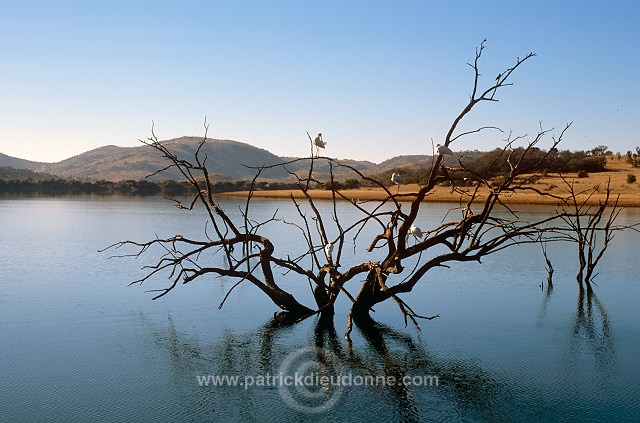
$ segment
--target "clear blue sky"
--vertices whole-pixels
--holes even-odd
[[[605,144],[622,153],[640,144],[640,30],[640,1],[426,1],[278,1],[61,1],[0,0],[0,152],[30,160],[57,161],[103,145],[135,146],[150,133],[152,119],[159,139],[167,139],[185,135],[201,135],[205,115],[211,124],[209,136],[247,142],[281,155],[300,156],[309,153],[305,131],[323,133],[331,157],[365,159],[378,162],[398,154],[430,154],[430,139],[442,140],[454,116],[466,105],[473,76],[466,63],[473,59],[474,48],[486,37],[488,45],[480,69],[488,81],[530,51],[538,53],[513,79],[515,85],[503,91],[497,104],[485,104],[466,125],[497,125],[516,134],[534,134],[541,120],[544,126],[560,128],[568,121],[574,122],[562,148],[576,150]],[[488,133],[453,144],[452,149],[489,149],[501,144],[501,136]]]

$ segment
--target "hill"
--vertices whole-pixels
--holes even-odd
[[[94,180],[139,180],[165,167],[168,163],[157,151],[146,145],[135,147],[119,147],[111,145],[89,151],[57,163],[44,164],[36,170],[57,175],[61,177]],[[281,163],[282,159],[266,150],[255,147],[248,144],[229,140],[208,140],[201,152],[207,159],[206,163],[211,173],[221,178],[234,179],[247,179],[254,176],[255,170],[245,167]],[[162,142],[176,155],[188,159],[192,159],[201,139],[200,137],[183,137]],[[181,174],[172,169],[149,178],[156,181],[174,179],[184,179]],[[283,169],[265,172],[265,177],[271,179],[282,179],[288,175]]]
[[[22,159],[10,156],[0,153],[0,167],[9,167],[17,169],[27,169],[34,170],[42,166],[43,163],[36,162]]]
[[[50,174],[33,171],[34,170],[23,168],[17,168],[9,166],[0,166],[0,179],[15,180],[45,180],[55,178],[55,176]]]
[[[53,175],[62,178],[97,181],[102,180],[118,181],[125,180],[141,180],[169,164],[157,151],[146,145],[135,147],[120,147],[113,145],[107,145],[55,163],[39,163],[0,154],[0,166],[32,170]],[[229,180],[250,179],[255,176],[255,171],[251,166],[273,165],[296,159],[277,156],[266,150],[239,141],[210,139],[205,144],[201,151],[202,155],[207,157],[206,164],[211,174],[218,179]],[[192,160],[202,137],[184,137],[162,141],[171,151],[179,157]],[[292,179],[285,169],[279,168],[266,171],[262,174],[263,179],[277,181]],[[368,161],[342,160],[343,163],[354,167],[363,172],[379,170],[379,166]],[[181,174],[172,169],[150,177],[154,181],[175,180],[184,179]],[[295,162],[286,166],[289,171],[298,172],[306,169],[309,163]],[[317,163],[316,172],[329,175],[329,165]],[[334,170],[336,177],[345,176],[347,172],[338,168]],[[400,159],[398,163],[412,164],[411,160]]]

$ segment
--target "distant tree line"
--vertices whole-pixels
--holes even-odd
[[[629,151],[627,151],[626,156],[626,161],[634,167],[640,167],[640,147],[636,146],[635,148],[635,152]]]
[[[601,172],[606,171],[606,157],[602,154],[594,154],[593,150],[588,152],[582,151],[573,151],[552,149],[544,162],[542,172],[555,173],[577,173],[581,171],[592,173]],[[500,153],[501,149],[497,149],[480,156],[468,167],[478,172],[490,166]],[[496,170],[492,170],[492,176],[504,176],[510,172],[510,167],[508,161],[505,160],[497,162]],[[548,152],[535,148],[524,158],[524,161],[537,162]],[[518,162],[522,157],[524,150],[523,148],[516,148],[513,152],[511,162]]]
[[[588,151],[573,151],[552,149],[544,161],[542,173],[577,173],[581,175],[606,171],[606,160],[605,153],[610,154],[606,146],[600,146]],[[503,150],[498,148],[491,151],[479,154],[470,152],[469,159],[466,159],[467,154],[463,152],[459,154],[465,166],[476,173],[485,174],[489,177],[498,178],[509,174],[511,169],[507,159],[497,160]],[[413,183],[424,184],[432,169],[424,167],[407,167],[389,170],[375,177],[389,186],[392,172],[401,171],[405,183]],[[548,152],[538,148],[534,148],[527,152],[523,160],[523,166],[528,167],[532,163],[537,163]],[[524,148],[514,148],[511,157],[511,163],[516,163],[523,157]],[[447,167],[456,168],[457,162],[448,162]],[[464,175],[457,175],[464,178]]]
[[[9,192],[16,193],[21,192],[67,194],[98,194],[109,195],[113,194],[136,195],[163,195],[169,197],[184,195],[190,193],[190,185],[184,181],[175,181],[171,180],[160,182],[144,180],[127,180],[116,182],[102,180],[93,182],[55,178],[38,180],[29,178],[27,179],[0,179],[0,192]],[[243,191],[249,189],[251,182],[244,180],[238,181],[220,181],[212,184],[213,191],[218,193],[236,191]],[[258,189],[263,190],[297,189],[297,184],[281,182],[260,182]]]

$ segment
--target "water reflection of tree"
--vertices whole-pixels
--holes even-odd
[[[588,284],[586,289],[578,289],[577,307],[573,325],[573,348],[579,348],[580,339],[584,339],[592,351],[597,362],[600,366],[604,366],[610,363],[615,356],[614,341],[610,329],[610,324],[608,315],[603,303],[599,299],[596,294]]]
[[[439,357],[427,350],[421,342],[404,333],[371,320],[357,322],[358,331],[362,338],[348,344],[339,336],[331,319],[319,319],[314,322],[310,336],[297,339],[300,326],[290,326],[271,319],[256,330],[241,334],[230,332],[211,342],[205,342],[180,332],[169,317],[168,327],[161,328],[142,317],[152,328],[153,340],[160,350],[168,353],[172,379],[186,413],[207,420],[224,419],[228,421],[344,421],[418,421],[427,418],[438,420],[502,421],[527,411],[518,409],[514,387],[498,380],[474,362]],[[287,408],[280,398],[277,388],[246,389],[240,388],[204,388],[197,385],[196,376],[210,374],[244,375],[277,374],[283,360],[291,351],[310,344],[340,358],[344,369],[363,376],[388,375],[400,380],[405,376],[436,375],[439,379],[439,386],[415,387],[399,384],[348,388],[336,407],[323,414],[312,416]]]
[[[576,311],[572,319],[571,326],[570,349],[573,355],[580,351],[584,341],[590,350],[599,366],[604,367],[612,362],[615,356],[615,348],[614,337],[612,336],[609,316],[604,305],[597,296],[590,284],[585,287],[579,287],[576,305]],[[538,316],[538,326],[546,319],[549,304],[553,293],[553,285],[548,285],[543,298]]]
[[[484,369],[475,361],[440,356],[429,350],[420,339],[369,319],[356,321],[357,335],[352,343],[346,343],[337,332],[332,320],[319,318],[311,322],[291,326],[272,318],[254,330],[243,333],[228,331],[209,341],[180,331],[170,315],[165,326],[141,316],[149,328],[157,351],[168,363],[170,385],[183,414],[192,420],[261,421],[379,421],[457,420],[486,421],[542,420],[563,414],[560,403],[548,400],[549,392],[538,393],[531,390],[527,382]],[[336,407],[320,415],[308,415],[288,408],[282,401],[277,388],[204,388],[197,385],[196,376],[212,374],[229,375],[276,375],[284,358],[293,350],[310,346],[320,348],[338,358],[345,369],[361,375],[388,375],[400,380],[406,375],[435,375],[439,377],[439,387],[413,387],[400,384],[394,386],[356,387],[345,392]],[[609,316],[604,305],[592,289],[579,290],[566,337],[569,341],[566,364],[576,372],[585,353],[593,357],[601,372],[607,372],[616,354]],[[553,296],[553,288],[546,287],[538,323],[543,324]]]

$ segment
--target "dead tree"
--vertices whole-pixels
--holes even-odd
[[[543,255],[545,262],[545,268],[547,272],[547,291],[550,292],[553,288],[553,276],[554,270],[553,265],[549,257],[547,247],[547,242],[543,240],[541,235],[540,239],[540,243],[542,250]],[[541,286],[544,290],[544,281]]]
[[[207,158],[201,151],[207,140],[207,126],[205,122],[205,134],[193,158],[189,160],[176,156],[153,134],[144,143],[159,151],[169,162],[161,172],[174,167],[193,188],[193,197],[188,205],[177,202],[178,207],[190,210],[198,204],[206,210],[208,223],[202,240],[179,236],[142,242],[123,241],[112,247],[132,247],[136,250],[123,256],[138,256],[155,246],[165,253],[138,282],[142,283],[159,274],[167,274],[171,284],[159,291],[155,298],[164,296],[177,286],[208,275],[230,278],[238,281],[234,286],[246,281],[263,291],[281,311],[277,314],[281,320],[296,322],[315,315],[333,319],[335,302],[342,294],[351,301],[346,336],[348,340],[354,320],[366,320],[375,305],[388,300],[396,303],[405,320],[419,327],[418,320],[438,317],[417,314],[405,300],[417,284],[428,280],[430,270],[471,261],[480,262],[483,257],[520,244],[536,243],[543,233],[547,242],[565,237],[563,223],[578,215],[585,215],[586,211],[580,208],[562,210],[551,216],[532,222],[521,219],[505,200],[518,191],[532,190],[541,195],[548,195],[528,185],[528,177],[544,163],[548,153],[532,161],[532,153],[543,140],[551,139],[548,151],[555,149],[571,124],[566,125],[557,136],[550,136],[551,130],[541,128],[531,140],[509,134],[501,152],[487,168],[480,170],[467,168],[463,157],[459,157],[455,166],[445,165],[442,155],[436,153],[426,183],[414,192],[393,194],[384,184],[337,160],[313,155],[314,142],[309,135],[310,157],[257,167],[243,210],[238,214],[225,210],[213,194],[212,183],[206,164]],[[473,76],[469,101],[454,119],[441,144],[449,149],[469,134],[501,130],[490,126],[464,131],[459,129],[461,122],[479,105],[498,101],[497,94],[511,84],[512,73],[536,55],[530,52],[487,82],[481,79],[479,64],[485,47],[484,42],[476,50],[471,67]],[[251,208],[255,187],[264,171],[273,168],[286,169],[297,182],[300,197],[291,199],[298,213],[297,222],[286,221],[276,214],[266,221],[254,221]],[[349,199],[337,186],[334,176],[335,169],[351,171],[355,178],[379,186],[386,198],[372,205],[353,201],[346,202],[360,217],[349,223],[338,213],[338,202]],[[449,184],[459,195],[459,208],[445,216],[439,226],[422,231],[420,238],[414,225],[426,198],[439,184]],[[262,233],[266,224],[294,225],[306,245],[305,252],[277,255],[271,240]],[[283,274],[294,275],[300,283],[308,285],[316,304],[304,304],[280,285]],[[332,211],[329,216],[320,212],[311,190],[318,185],[329,187],[332,195]],[[362,243],[368,245],[366,253],[358,257],[358,263],[345,268],[341,264],[348,250]],[[497,182],[489,177],[494,167],[507,161],[510,172]],[[475,184],[469,191],[456,188],[456,182],[471,178]],[[300,174],[287,169],[300,162],[306,163],[306,171]],[[366,229],[374,228],[377,234],[371,240],[361,239]],[[329,168],[328,181],[316,171],[319,165]],[[223,256],[225,260],[208,261],[203,265],[203,257]],[[510,217],[503,217],[496,209],[508,210]],[[524,147],[513,150],[514,142],[525,143]]]
[[[562,232],[563,237],[577,246],[577,252],[579,268],[576,277],[580,291],[585,287],[591,292],[591,283],[598,273],[594,273],[597,266],[616,234],[621,231],[629,229],[637,231],[637,224],[627,225],[615,224],[622,209],[618,204],[619,195],[612,198],[609,180],[604,191],[599,187],[580,192],[575,191],[573,183],[562,177],[566,191],[569,195],[563,200],[563,212],[562,220],[566,223],[568,230]],[[590,205],[589,199],[602,191],[604,192],[604,199],[600,200],[597,206]]]

